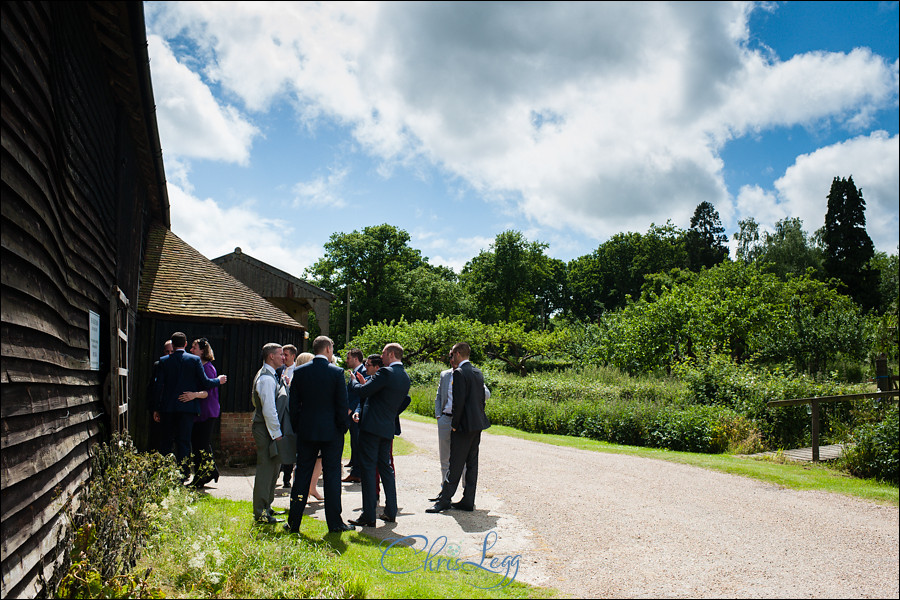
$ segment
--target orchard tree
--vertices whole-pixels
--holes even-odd
[[[865,229],[865,203],[861,190],[857,190],[851,175],[848,179],[835,177],[828,195],[827,210],[823,235],[824,247],[824,270],[826,277],[838,279],[846,286],[846,293],[866,310],[872,309],[878,305],[878,274],[868,265],[874,254],[874,246]]]
[[[688,265],[691,270],[697,271],[714,266],[726,260],[728,256],[727,238],[718,213],[710,202],[704,201],[697,206],[690,222],[690,228],[687,232],[685,237]]]

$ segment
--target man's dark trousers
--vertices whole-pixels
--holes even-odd
[[[313,472],[320,449],[322,456],[322,468],[326,522],[330,530],[343,525],[340,506],[341,482],[341,461],[344,445],[344,438],[342,436],[332,441],[306,441],[298,440],[297,467],[296,476],[292,485],[288,525],[293,530],[298,529],[307,501]],[[296,523],[291,519],[296,515]]]
[[[366,431],[360,431],[359,446],[359,454],[361,461],[363,504],[363,510],[360,520],[364,522],[374,522],[376,518],[377,497],[376,478],[376,469],[380,477],[385,493],[385,506],[384,511],[387,516],[395,518],[398,513],[395,475],[391,463],[391,450],[392,438],[385,438]]]
[[[451,447],[448,477],[443,484],[438,503],[449,504],[456,492],[465,466],[465,482],[461,504],[468,506],[474,506],[474,502],[478,475],[478,457],[481,435],[481,431],[469,432],[453,431],[450,439]]]

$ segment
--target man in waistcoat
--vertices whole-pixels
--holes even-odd
[[[282,345],[275,343],[266,343],[262,350],[263,364],[253,379],[251,394],[254,411],[251,423],[253,437],[257,448],[257,463],[253,491],[253,515],[256,522],[266,524],[273,524],[279,522],[275,517],[272,508],[277,480],[281,470],[282,458],[279,453],[276,441],[282,439],[282,432],[277,413],[277,396],[288,394],[285,386],[275,372],[283,365]]]

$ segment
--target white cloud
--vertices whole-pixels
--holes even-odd
[[[738,196],[737,205],[741,218],[752,216],[765,228],[771,231],[775,222],[788,216],[801,218],[805,231],[811,233],[823,226],[827,208],[827,197],[834,177],[852,177],[857,188],[862,190],[866,206],[866,228],[877,249],[890,253],[896,253],[900,228],[898,221],[898,207],[900,203],[900,137],[888,135],[881,130],[866,136],[861,136],[799,156],[796,161],[774,184],[775,190],[764,190],[756,186],[743,188]]]
[[[259,134],[258,129],[242,117],[235,108],[219,105],[209,89],[196,74],[178,62],[165,41],[157,35],[149,35],[148,42],[155,99],[157,104],[158,129],[168,162],[170,153],[176,159],[187,157],[227,161],[247,166],[250,155],[250,147],[255,136]]]
[[[295,196],[293,203],[294,207],[329,207],[338,209],[345,208],[347,204],[343,197],[341,190],[343,182],[349,172],[349,168],[332,168],[327,176],[321,176],[307,182],[300,182],[294,185],[292,190]]]
[[[835,125],[859,134],[876,110],[897,106],[898,67],[862,48],[849,53],[810,52],[782,60],[748,47],[748,15],[759,5],[740,3],[245,3],[214,4],[177,2],[146,4],[150,30],[188,43],[207,80],[249,112],[265,111],[277,101],[290,101],[302,123],[314,130],[322,118],[352,131],[358,147],[382,162],[379,172],[386,177],[394,164],[427,160],[470,185],[481,197],[515,204],[517,213],[544,227],[570,229],[600,241],[619,231],[645,231],[651,222],[687,225],[694,208],[703,201],[714,203],[726,223],[770,192],[741,191],[736,207],[725,185],[719,151],[728,140],[777,127]],[[165,133],[177,137],[176,152],[241,162],[256,132],[234,109],[217,105],[205,84],[162,52],[161,69],[181,77],[154,88],[173,86],[179,95],[160,105],[161,121],[176,123],[185,130]],[[784,175],[777,197],[794,217],[818,219],[810,199],[790,184],[807,165],[802,159]],[[870,169],[865,199],[887,209],[887,225],[877,225],[879,240],[887,237],[898,210],[879,199],[896,183],[896,171]],[[309,199],[333,202],[326,178],[298,190]],[[175,100],[205,107],[194,114]],[[196,120],[207,121],[207,129],[198,133]],[[210,125],[208,111],[219,117]]]
[[[199,199],[169,181],[168,189],[171,211],[172,231],[209,259],[215,258],[232,252],[239,246],[244,253],[291,274],[302,278],[304,269],[312,264],[322,256],[321,244],[297,244],[293,241],[294,229],[284,220],[263,217],[249,204],[224,209],[212,199]]]

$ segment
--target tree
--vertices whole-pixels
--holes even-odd
[[[403,309],[403,316],[410,321],[416,320],[433,319],[439,315],[456,316],[467,316],[471,309],[471,299],[459,283],[457,275],[449,268],[438,266],[425,265],[416,268],[401,275],[398,288],[397,302]]]
[[[685,266],[686,256],[683,242],[684,232],[668,222],[663,226],[651,225],[646,234],[633,232],[616,234],[597,248],[592,254],[575,259],[569,263],[569,283],[572,295],[571,313],[578,318],[599,322],[602,312],[619,309],[625,306],[629,299],[635,300],[639,298],[646,276]]]
[[[822,252],[808,237],[806,233],[802,228],[802,220],[798,218],[786,218],[776,223],[774,233],[764,233],[764,243],[758,254],[758,262],[770,263],[772,271],[784,280],[789,274],[802,275],[812,268],[814,272],[820,272],[822,267]]]
[[[848,179],[835,177],[829,192],[823,237],[824,247],[824,269],[826,277],[838,279],[846,286],[846,293],[866,310],[872,309],[878,305],[878,274],[868,265],[874,254],[874,246],[865,229],[865,203],[861,190],[857,190],[851,175]]]
[[[690,228],[686,234],[686,244],[688,268],[694,271],[698,271],[702,268],[709,268],[726,260],[728,256],[727,239],[718,213],[710,202],[704,201],[697,206],[690,223]]]
[[[733,235],[733,239],[737,242],[736,255],[737,260],[747,263],[755,262],[762,250],[759,232],[759,225],[753,217],[738,221],[739,231]]]
[[[560,271],[544,253],[548,244],[528,241],[520,231],[508,230],[497,235],[489,250],[481,252],[465,265],[460,278],[475,304],[475,315],[487,324],[502,321],[522,321],[531,329],[541,324],[539,299],[548,295],[554,284],[553,276]]]
[[[412,248],[408,244],[410,237],[407,232],[387,224],[383,224],[348,233],[334,233],[324,247],[326,255],[305,271],[305,275],[312,283],[335,294],[337,298],[331,309],[331,320],[334,325],[336,343],[338,347],[347,342],[343,333],[347,310],[347,287],[350,293],[350,336],[369,321],[383,321],[401,318],[408,307],[397,301],[404,275],[420,267],[429,267],[426,259],[422,257],[420,251]]]

